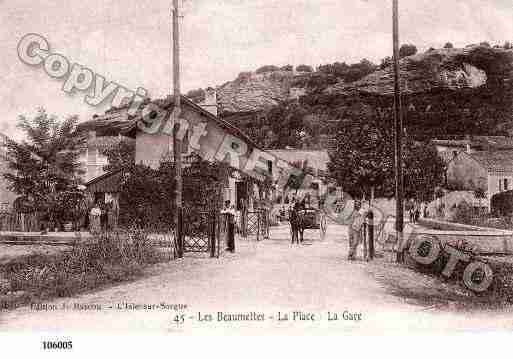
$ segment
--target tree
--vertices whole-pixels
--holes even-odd
[[[405,174],[404,179],[405,198],[413,198],[424,201],[428,201],[432,198],[435,188],[439,185],[443,183],[445,170],[445,164],[438,154],[435,147],[430,142],[422,143],[416,143],[410,140],[406,143],[404,153],[404,170]]]
[[[291,65],[286,65],[280,68],[282,69],[279,69],[283,71],[292,72],[293,70],[293,66]]]
[[[507,50],[512,49],[512,45],[510,41],[506,41],[503,46],[503,48]]]
[[[361,198],[370,193],[373,187],[377,196],[391,196],[393,192],[393,180],[394,176],[393,165],[393,143],[390,131],[392,127],[380,126],[376,117],[363,116],[358,120],[342,121],[337,130],[336,150],[330,153],[330,160],[328,167],[330,174],[346,192],[357,198]]]
[[[107,165],[103,167],[103,170],[107,172],[114,171],[123,168],[127,168],[135,163],[135,141],[123,140],[101,152],[102,154],[107,157],[108,163]]]
[[[270,125],[272,131],[275,136],[271,145],[272,148],[284,148],[288,146],[296,147],[301,145],[301,133],[304,129],[304,124],[303,120],[307,113],[307,112],[300,104],[295,101],[288,101],[282,102],[270,110],[267,116],[267,120]]]
[[[445,49],[450,49],[454,48],[454,46],[451,42],[447,42],[444,46]]]
[[[39,109],[36,116],[31,120],[21,115],[18,119],[18,127],[25,133],[26,139],[20,143],[8,139],[6,146],[8,153],[8,166],[11,171],[4,174],[11,190],[23,197],[32,204],[35,211],[48,212],[53,199],[60,193],[74,191],[81,181],[80,176],[83,172],[79,160],[80,152],[85,146],[86,138],[75,131],[76,124],[79,118],[72,116],[61,122],[57,118],[48,115],[44,109]]]
[[[192,101],[195,103],[199,103],[205,100],[205,92],[203,89],[199,88],[200,89],[191,90],[187,92],[186,97],[187,97]]]
[[[119,222],[121,226],[129,227],[135,224],[158,230],[165,230],[174,227],[173,218],[170,214],[175,212],[175,168],[173,162],[162,162],[158,169],[153,169],[142,164],[133,165],[125,169],[120,186],[119,198],[120,202],[120,213]],[[185,207],[192,211],[185,211],[184,215],[187,221],[198,219],[194,215],[198,213],[212,209],[217,203],[217,195],[222,179],[222,164],[212,163],[196,158],[195,161],[191,161],[188,166],[183,169],[183,200]]]
[[[380,69],[382,70],[386,68],[392,64],[392,59],[389,55],[381,60]]]
[[[345,191],[357,198],[370,195],[373,188],[376,196],[393,197],[395,187],[394,176],[394,154],[392,126],[391,119],[370,112],[362,115],[360,119],[342,121],[337,130],[337,137],[336,148],[330,155],[330,161],[328,166],[331,176],[335,178]],[[410,140],[405,143],[403,152],[404,170],[404,182],[405,198],[429,199],[437,185],[443,182],[444,166],[434,147],[424,144],[417,144]]]
[[[357,81],[361,79],[371,73],[377,70],[377,66],[370,61],[366,59],[362,59],[359,63],[351,64],[343,77],[344,81],[348,82],[352,82]]]
[[[256,70],[255,72],[258,74],[269,72],[279,71],[280,69],[280,68],[274,65],[264,65]]]
[[[414,55],[417,53],[417,49],[415,45],[411,44],[403,44],[400,48],[399,53],[399,57],[401,58]]]
[[[296,66],[296,71],[301,72],[306,72],[310,73],[313,72],[313,68],[311,66],[303,64]]]

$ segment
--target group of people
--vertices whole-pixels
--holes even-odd
[[[409,217],[410,223],[416,224],[421,216],[422,214],[422,218],[427,218],[428,216],[428,206],[426,202],[422,202],[412,201],[409,205]]]
[[[94,234],[100,233],[103,231],[112,230],[117,228],[117,222],[119,211],[119,209],[115,201],[113,201],[108,203],[96,202],[92,208],[89,213],[89,224],[90,232]]]

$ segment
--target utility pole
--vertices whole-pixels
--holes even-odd
[[[180,49],[179,38],[179,0],[173,0],[173,64],[174,104],[173,112],[171,116],[170,120],[174,121],[173,132],[173,150],[175,170],[175,206],[176,210],[174,214],[175,233],[178,250],[178,257],[182,259],[184,250],[182,226],[183,222],[182,193],[182,143],[177,137],[178,128],[179,124],[178,120],[181,113],[180,73],[180,62],[179,53]]]
[[[403,182],[402,159],[402,133],[403,129],[402,116],[402,108],[401,104],[399,66],[399,25],[398,0],[393,0],[393,57],[394,79],[394,122],[395,144],[395,177],[396,211],[396,217],[395,226],[398,244],[399,244],[398,249],[402,248],[403,232],[403,223],[404,219],[403,210]],[[397,253],[397,261],[403,262],[402,253]]]

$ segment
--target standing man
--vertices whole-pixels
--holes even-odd
[[[234,239],[235,231],[235,211],[233,207],[230,200],[226,200],[225,203],[225,207],[221,213],[226,216],[225,217],[227,229],[227,246],[226,251],[235,252],[235,237]]]
[[[299,246],[299,215],[298,210],[299,204],[295,202],[293,202],[291,206],[291,208],[289,212],[289,220],[291,228],[292,239],[292,243],[293,245],[296,241]]]
[[[350,221],[348,225],[349,249],[348,260],[355,260],[356,255],[359,244],[362,242],[362,233],[364,221],[364,215],[360,212],[361,207],[361,203],[355,201],[354,210],[351,216]]]
[[[89,215],[90,217],[89,223],[90,229],[90,233],[94,235],[98,235],[101,231],[101,210],[97,203],[95,203],[95,204],[91,210]]]

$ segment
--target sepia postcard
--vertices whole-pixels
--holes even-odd
[[[369,343],[374,337],[509,333],[513,326],[513,8],[507,0],[314,0],[172,0],[0,1],[1,45],[0,128],[0,343],[14,343],[9,337],[29,335],[36,352],[80,352],[79,335],[122,336],[128,352],[134,335],[192,338],[198,336],[350,336],[362,346],[382,348]],[[469,350],[482,338],[474,335],[461,346]]]

